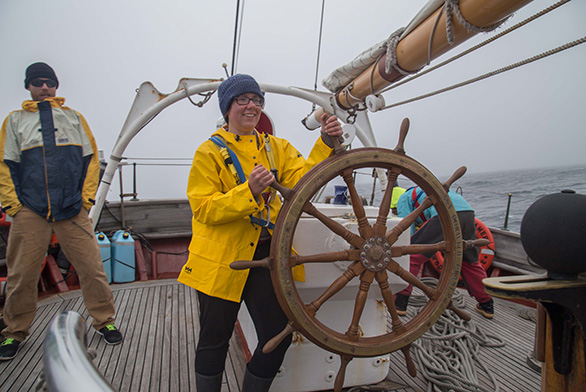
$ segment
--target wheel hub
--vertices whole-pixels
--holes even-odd
[[[377,272],[385,269],[391,260],[391,246],[383,237],[373,237],[366,241],[362,247],[360,256],[362,265],[369,271]]]

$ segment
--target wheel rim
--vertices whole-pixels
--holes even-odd
[[[271,276],[277,297],[283,309],[295,328],[317,345],[329,351],[354,357],[369,357],[381,355],[395,351],[408,345],[426,332],[437,320],[448,305],[457,285],[462,259],[462,239],[457,214],[446,191],[434,175],[418,162],[406,156],[387,149],[375,148],[362,148],[331,157],[316,166],[299,181],[283,206],[276,223],[270,261]],[[295,231],[305,205],[321,187],[335,177],[345,175],[350,171],[367,167],[374,167],[405,176],[417,184],[433,200],[444,234],[445,241],[449,243],[444,262],[444,269],[438,281],[433,299],[429,299],[427,303],[415,317],[400,327],[394,327],[392,331],[382,335],[349,338],[348,333],[341,333],[330,328],[319,320],[302,300],[297,290],[290,266],[291,249]],[[366,241],[371,238],[361,232],[360,239]],[[368,290],[377,289],[371,286]],[[388,245],[393,246],[394,241]],[[380,285],[375,279],[374,283]]]

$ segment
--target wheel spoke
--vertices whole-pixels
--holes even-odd
[[[405,357],[406,363],[408,369],[408,373],[409,373],[411,377],[415,378],[417,375],[416,367],[414,362],[410,354],[410,350],[411,344],[407,345],[400,349],[403,353]]]
[[[436,295],[438,291],[426,285],[417,278],[417,277],[407,270],[403,269],[395,260],[391,259],[391,261],[387,267],[387,269],[395,274],[408,283],[418,288],[424,292],[429,299],[435,300]]]
[[[399,246],[393,246],[391,249],[392,257],[399,257],[405,255],[419,254],[424,253],[441,251],[442,252],[448,251],[451,245],[448,241],[442,241],[434,244],[422,244]]]
[[[342,289],[354,278],[362,273],[365,269],[360,262],[355,262],[349,266],[345,272],[332,283],[320,297],[312,302],[306,306],[308,312],[313,316],[314,316],[323,304],[330,298],[337,293]]]
[[[235,261],[230,264],[230,267],[235,270],[241,270],[260,267],[268,269],[270,264],[270,257],[266,257],[259,260],[241,260]]]
[[[351,341],[357,341],[359,337],[359,322],[365,307],[366,302],[368,295],[369,288],[373,281],[374,277],[374,273],[370,271],[365,271],[361,276],[360,280],[361,280],[358,293],[356,297],[354,310],[352,319],[351,324],[346,334]]]
[[[459,317],[463,320],[466,321],[470,321],[471,317],[469,313],[463,310],[456,307],[453,303],[453,301],[450,301],[447,308],[451,310]]]
[[[428,194],[424,199],[420,206],[404,218],[395,226],[391,230],[386,233],[386,238],[388,242],[392,244],[395,243],[401,234],[408,229],[410,229],[411,225],[415,222],[418,216],[422,214],[424,210],[432,206],[433,202],[430,196]]]
[[[389,172],[386,189],[380,206],[379,211],[376,222],[373,226],[375,235],[381,237],[385,234],[386,230],[386,224],[387,218],[389,214],[393,191],[396,180],[401,171],[397,168],[392,168]]]
[[[318,254],[301,256],[302,255],[294,255],[290,256],[290,266],[293,267],[297,265],[309,263],[323,263],[339,261],[356,261],[360,259],[360,250],[356,249],[350,249],[343,251],[335,252]]]
[[[341,355],[341,363],[340,368],[336,377],[334,384],[334,392],[340,392],[342,391],[343,385],[345,379],[346,369],[349,363],[353,358],[352,356],[346,355]]]
[[[363,245],[364,241],[361,237],[355,234],[334,220],[328,217],[317,209],[312,203],[308,202],[304,206],[303,211],[313,216],[319,220],[325,225],[332,231],[344,239],[350,244],[359,249]]]
[[[392,321],[393,331],[396,331],[397,333],[401,333],[405,331],[403,324],[397,313],[392,292],[388,280],[388,276],[385,270],[382,270],[376,273],[376,280],[379,285],[383,299],[389,311]]]
[[[364,208],[359,195],[356,189],[353,178],[351,169],[346,169],[348,170],[343,171],[342,176],[346,184],[351,197],[352,205],[358,224],[358,228],[359,232],[363,238],[369,238],[373,236],[373,232],[372,228],[368,222]]]
[[[262,350],[263,354],[267,354],[273,351],[287,336],[296,331],[293,326],[293,322],[291,320],[279,334],[275,336],[266,343]]]

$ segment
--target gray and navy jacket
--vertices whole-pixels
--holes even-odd
[[[0,131],[0,202],[3,210],[10,216],[14,216],[24,205],[49,221],[57,221],[71,218],[79,213],[83,207],[89,210],[93,205],[99,179],[99,165],[97,148],[94,138],[86,121],[81,114],[63,105],[65,98],[55,97],[42,101],[23,101],[22,109],[11,112],[5,120]]]

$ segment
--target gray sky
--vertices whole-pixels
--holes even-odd
[[[103,0],[94,2],[74,0],[1,0],[0,5],[0,91],[0,115],[5,116],[30,97],[23,85],[25,67],[41,60],[53,66],[60,80],[59,96],[65,96],[67,105],[81,112],[89,122],[100,149],[108,157],[132,103],[136,88],[144,81],[151,81],[162,93],[174,92],[181,77],[218,78],[225,76],[221,63],[231,64],[236,0],[196,1]],[[400,123],[405,116],[411,119],[411,129],[406,144],[407,152],[441,178],[465,164],[470,173],[551,166],[586,165],[586,107],[586,43],[554,56],[455,91],[370,115],[379,146],[394,148]],[[294,1],[246,0],[237,72],[252,74],[261,83],[314,88],[321,0],[298,0]],[[527,58],[585,36],[586,1],[575,0],[539,20],[448,67],[384,94],[387,104],[439,89]],[[363,0],[359,9],[354,1],[326,1],[318,84],[322,91],[321,80],[339,66],[409,22],[426,0]],[[183,100],[160,114],[143,130],[124,153],[129,157],[192,157],[196,147],[210,135],[220,114],[215,96],[202,110]],[[318,133],[306,131],[299,121],[311,111],[311,104],[269,94],[266,109],[276,126],[278,135],[288,139],[306,156]],[[140,166],[138,170],[139,197],[184,197],[188,168]],[[505,29],[550,5],[553,1],[534,0],[504,25]],[[432,65],[491,36],[480,34],[436,61]],[[125,169],[125,191],[131,190],[130,171]],[[107,199],[114,200],[119,192],[115,183]]]

